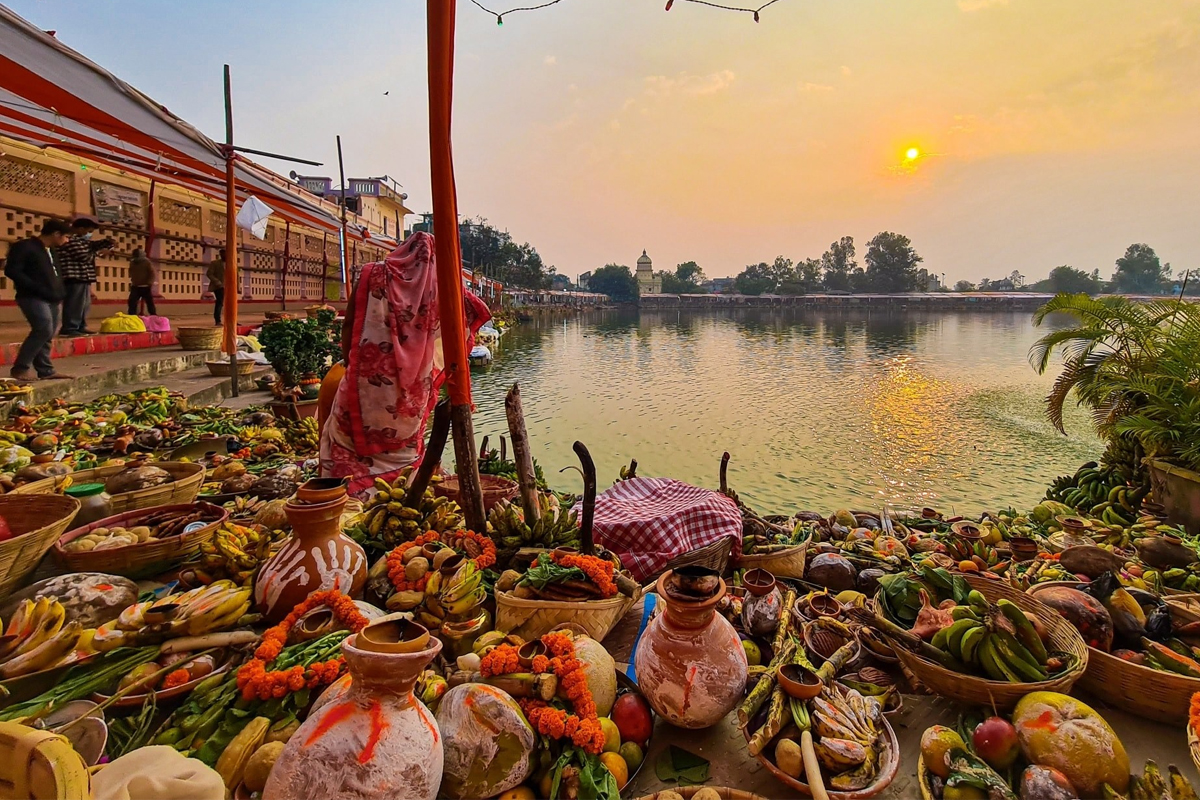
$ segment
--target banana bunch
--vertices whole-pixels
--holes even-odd
[[[213,538],[201,544],[201,555],[198,564],[185,571],[188,583],[212,584],[223,578],[229,579],[239,586],[249,586],[261,564],[277,551],[288,537],[287,533],[281,530],[267,530],[259,526],[244,526],[226,522],[218,529]]]
[[[487,588],[483,581],[483,571],[479,570],[473,561],[467,561],[448,579],[439,572],[431,572],[426,584],[424,604],[417,613],[417,620],[433,630],[439,630],[444,622],[461,622],[478,615],[487,596]]]
[[[35,601],[27,599],[18,608],[11,619],[0,644],[0,678],[7,679],[30,674],[56,665],[72,656],[77,647],[87,648],[91,638],[91,629],[86,630],[77,622],[65,623],[65,609],[58,600],[44,597]]]
[[[289,428],[286,437],[287,444],[297,453],[316,453],[319,449],[319,432],[318,421],[314,418],[308,417],[300,420]],[[275,439],[267,438],[268,434],[264,431],[264,437],[268,441],[279,441]]]
[[[950,609],[955,621],[935,634],[931,643],[968,666],[973,666],[993,680],[1017,683],[1043,681],[1049,677],[1049,655],[1036,630],[1020,608],[1004,598],[993,606],[980,591],[971,590],[967,603]]]
[[[252,497],[245,495],[240,495],[224,504],[224,508],[229,511],[231,517],[238,517],[245,518],[252,517],[256,514],[266,505],[268,501],[256,496]]]
[[[30,437],[26,434],[14,430],[0,429],[0,446],[23,445]]]
[[[218,631],[235,626],[250,609],[253,591],[248,587],[240,587],[230,580],[220,580],[208,585],[179,594],[169,595],[158,600],[135,603],[123,610],[116,620],[108,622],[96,629],[92,642],[96,650],[104,652],[124,646],[137,646],[156,643],[179,636],[196,636]]]
[[[1147,484],[1130,485],[1128,472],[1122,468],[1101,466],[1094,462],[1088,462],[1081,467],[1074,476],[1062,476],[1055,478],[1046,494],[1046,499],[1060,502],[1070,507],[1091,515],[1110,525],[1121,525],[1127,527],[1135,520],[1143,500],[1150,492]]]
[[[819,761],[833,776],[827,781],[830,788],[839,791],[856,791],[866,787],[875,779],[879,766],[879,752],[878,743],[882,726],[882,707],[875,698],[867,698],[857,691],[834,683],[824,689],[819,696],[811,701],[811,721],[817,738],[813,745]]]
[[[570,507],[561,506],[553,496],[542,494],[539,498],[542,514],[540,519],[532,526],[525,523],[523,510],[517,504],[503,501],[494,506],[488,518],[488,534],[497,545],[497,569],[503,570],[510,564],[517,551],[523,547],[552,549],[558,547],[579,547],[579,527],[577,515]]]
[[[412,471],[412,467],[404,469],[391,484],[380,478],[375,479],[376,494],[365,504],[361,525],[369,539],[380,541],[389,549],[404,541],[411,541],[431,529],[440,533],[460,528],[463,522],[459,505],[446,497],[435,497],[431,487],[440,480],[440,476],[434,475],[417,508],[410,508],[403,504]]]

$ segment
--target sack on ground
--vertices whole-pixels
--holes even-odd
[[[103,320],[100,329],[101,333],[121,333],[146,332],[146,326],[140,317],[118,312],[118,313]]]
[[[147,315],[140,317],[144,325],[144,329],[148,332],[169,332],[171,328],[170,322],[166,317],[158,315]]]

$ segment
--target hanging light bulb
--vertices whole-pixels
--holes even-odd
[[[503,23],[502,15],[498,14],[497,15],[497,25],[502,27]]]
[[[760,18],[758,9],[753,12],[753,18],[756,23],[760,22]]]

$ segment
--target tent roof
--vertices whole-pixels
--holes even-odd
[[[211,197],[225,196],[225,161],[223,147],[133,87],[0,4],[0,133],[23,141],[75,153],[139,175],[178,184]],[[325,230],[337,230],[341,223],[312,196],[263,167],[239,156],[235,165],[237,194],[241,201],[253,193],[286,219]]]

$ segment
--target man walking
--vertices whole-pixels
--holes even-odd
[[[64,296],[64,286],[53,261],[52,249],[67,244],[70,227],[64,220],[47,219],[38,236],[25,239],[10,246],[5,266],[5,275],[12,282],[16,295],[16,301],[30,325],[31,331],[20,347],[11,374],[13,378],[26,381],[35,379],[59,379],[69,377],[55,372],[51,359],[51,342],[58,328],[60,319],[60,305]]]
[[[219,326],[222,322],[222,313],[224,302],[225,282],[225,249],[218,249],[216,257],[208,264],[207,275],[209,290],[214,294],[214,309],[213,314],[215,324]]]
[[[61,336],[79,336],[91,334],[86,325],[91,303],[92,284],[98,280],[95,262],[96,253],[113,247],[112,239],[92,241],[99,226],[95,220],[82,216],[72,223],[70,240],[55,253],[57,267],[63,280],[65,294],[63,305]]]

